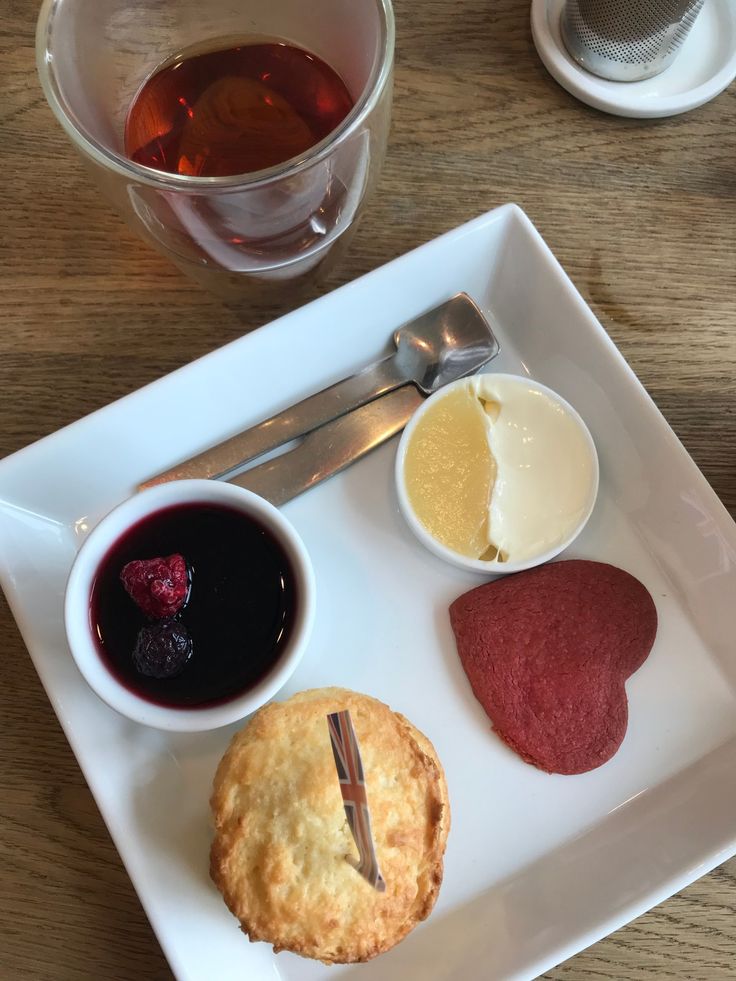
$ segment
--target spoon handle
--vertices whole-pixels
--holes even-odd
[[[140,485],[141,489],[174,480],[190,478],[222,478],[254,459],[316,429],[406,383],[407,379],[401,371],[394,354],[365,368],[348,378],[334,384],[257,424],[149,479]]]

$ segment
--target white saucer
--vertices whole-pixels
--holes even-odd
[[[615,115],[644,118],[662,117],[685,112],[700,106],[722,92],[736,77],[736,5],[729,0],[707,0],[691,31],[672,65],[658,76],[639,82],[617,82],[604,80],[584,70],[568,54],[560,34],[560,17],[565,0],[532,0],[531,21],[533,39],[542,62],[556,81],[577,98],[595,108]]]

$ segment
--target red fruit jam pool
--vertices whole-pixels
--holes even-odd
[[[91,589],[90,624],[101,658],[116,679],[141,698],[166,707],[203,708],[222,703],[253,688],[279,660],[292,634],[297,602],[295,574],[282,544],[256,519],[230,507],[209,503],[189,503],[165,508],[139,521],[114,543],[101,562]],[[134,655],[139,635],[158,621],[146,615],[127,593],[119,577],[124,566],[132,561],[176,554],[185,556],[191,582],[187,600],[172,620],[190,639],[192,651],[174,677],[155,678],[139,672]]]

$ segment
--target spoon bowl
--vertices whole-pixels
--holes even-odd
[[[499,346],[487,320],[468,294],[460,293],[447,302],[431,310],[396,330],[394,336],[397,351],[393,357],[397,368],[406,381],[411,381],[426,394],[432,394],[444,385],[473,373],[498,354]]]

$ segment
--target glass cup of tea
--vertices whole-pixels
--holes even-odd
[[[390,0],[267,0],[44,0],[37,28],[37,63],[45,97],[97,183],[131,226],[184,271],[209,288],[231,295],[258,284],[281,287],[315,279],[316,272],[325,273],[343,252],[379,174],[385,151],[390,119],[395,24]]]

